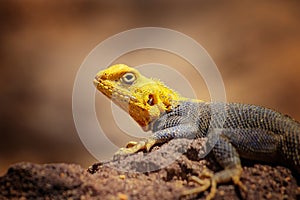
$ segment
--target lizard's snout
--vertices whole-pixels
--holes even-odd
[[[94,85],[97,87],[99,85],[98,76],[96,76],[93,81]]]

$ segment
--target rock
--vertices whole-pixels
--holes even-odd
[[[75,164],[47,164],[19,163],[10,167],[5,175],[0,178],[0,199],[125,199],[179,199],[182,192],[187,189],[195,187],[197,185],[188,181],[188,177],[192,175],[199,175],[204,168],[208,168],[214,171],[221,169],[209,155],[204,161],[199,159],[197,153],[201,146],[201,142],[197,141],[192,143],[191,145],[184,140],[174,140],[174,142],[154,148],[155,156],[150,159],[142,152],[130,156],[118,158],[117,160],[104,162],[95,164],[86,170]],[[297,199],[297,192],[298,188],[296,179],[293,175],[290,169],[280,166],[273,166],[261,164],[255,164],[248,162],[243,162],[244,170],[241,180],[247,188],[247,192],[240,191],[239,188],[230,183],[219,185],[215,199]],[[185,154],[174,154],[173,159],[178,159],[171,163],[163,163],[170,162],[166,157],[165,151],[158,151],[161,149],[169,151],[175,150]],[[205,192],[195,196],[184,197],[184,199],[204,199],[209,192]],[[155,171],[141,173],[137,173],[136,170],[155,169]],[[120,164],[131,172],[117,170]],[[157,166],[167,164],[167,166],[161,169],[157,169]],[[167,155],[169,159],[171,155]]]

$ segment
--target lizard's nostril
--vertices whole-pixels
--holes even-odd
[[[106,74],[104,73],[98,73],[97,75],[96,73],[95,79],[99,81],[102,80],[107,80],[108,78]]]
[[[102,74],[98,74],[95,76],[95,80],[99,80],[98,81],[102,79],[103,81],[105,78]]]

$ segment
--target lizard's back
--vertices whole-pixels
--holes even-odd
[[[269,162],[283,162],[295,169],[300,175],[300,124],[288,116],[272,110],[259,106],[235,103],[213,103],[191,102],[181,102],[179,106],[175,108],[170,112],[163,115],[156,124],[155,131],[176,125],[182,123],[192,123],[197,124],[199,131],[195,137],[205,137],[209,131],[209,127],[221,129],[221,135],[225,136],[235,146],[241,157],[247,158],[253,160],[257,160]]]
[[[231,103],[226,106],[227,107],[226,111],[227,115],[225,123],[224,122],[225,133],[232,143],[238,146],[238,150],[241,156],[246,158],[257,159],[265,161],[273,161],[288,162],[287,164],[295,168],[300,174],[300,124],[289,116],[280,113],[260,106],[232,103]]]

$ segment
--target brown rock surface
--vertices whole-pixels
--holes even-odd
[[[152,151],[157,155],[148,157],[142,152],[126,157],[121,157],[113,161],[109,161],[95,164],[86,170],[75,164],[46,164],[42,165],[29,163],[19,163],[10,167],[5,175],[0,178],[0,199],[111,199],[179,199],[182,191],[197,186],[187,180],[190,175],[199,175],[205,166],[214,171],[220,170],[220,168],[209,154],[206,159],[202,160],[198,159],[198,152],[201,151],[201,143],[200,139],[195,141],[190,145],[186,139],[179,139],[171,142],[160,147],[154,147]],[[298,199],[297,192],[298,188],[296,179],[290,169],[280,166],[272,166],[265,164],[256,164],[249,162],[243,162],[244,170],[241,180],[247,188],[247,192],[241,191],[231,183],[219,185],[215,199]],[[166,167],[151,172],[141,173],[133,172],[157,169],[160,165],[164,165],[167,160],[169,160],[165,158],[178,159]],[[208,193],[207,191],[197,196],[186,197],[183,199],[204,199]],[[124,170],[128,170],[131,172],[119,171],[115,169],[120,166]],[[184,152],[183,156],[172,152]],[[187,151],[183,150],[187,147]]]

